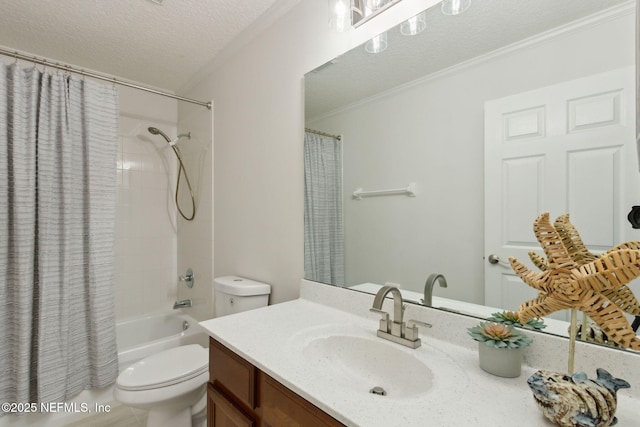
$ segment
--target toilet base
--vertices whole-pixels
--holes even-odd
[[[147,427],[192,427],[192,421],[191,408],[188,407],[178,411],[168,409],[170,410],[164,410],[161,408],[155,408],[149,411],[147,422]]]
[[[162,410],[153,410],[149,411],[147,419],[147,427],[163,427],[167,426],[176,427],[207,427],[206,394],[202,399],[193,406],[180,411]]]

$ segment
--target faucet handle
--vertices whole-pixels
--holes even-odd
[[[369,309],[369,311],[380,314],[387,319],[388,319],[389,315],[389,313],[383,310],[372,307],[372,308]]]
[[[179,281],[183,281],[186,283],[187,287],[192,288],[194,284],[194,276],[192,268],[188,268],[185,275],[183,276],[179,276]]]
[[[429,328],[433,326],[428,323],[416,320],[408,320],[406,323],[405,338],[409,340],[419,340],[419,331],[417,325],[423,326]]]
[[[389,333],[389,313],[383,310],[381,310],[373,307],[369,309],[370,311],[382,315],[382,319],[380,321],[379,326],[379,330]]]
[[[430,328],[434,325],[421,321],[412,319],[407,321],[407,326],[412,328],[417,325],[423,326],[429,328]]]

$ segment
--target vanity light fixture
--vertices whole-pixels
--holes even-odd
[[[389,3],[389,0],[366,0],[366,4],[367,14],[375,12],[381,9],[388,3]]]
[[[377,35],[365,43],[365,50],[369,53],[380,53],[384,51],[387,47],[387,32],[382,33]]]
[[[406,35],[416,35],[424,31],[426,27],[426,12],[424,11],[416,15],[403,22],[400,27],[401,34]]]
[[[350,10],[351,26],[356,28],[388,9],[392,6],[402,1],[403,0],[350,0]],[[337,0],[328,0],[331,2],[335,2]]]
[[[350,18],[351,0],[329,0],[329,16],[330,28],[334,30],[340,32],[345,32],[350,25]]]
[[[441,7],[442,13],[446,15],[457,15],[467,10],[470,6],[472,0],[444,0]]]

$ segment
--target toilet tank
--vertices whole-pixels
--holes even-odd
[[[270,285],[237,276],[225,276],[214,279],[214,288],[215,316],[218,317],[266,306],[268,305],[268,299],[271,289]]]

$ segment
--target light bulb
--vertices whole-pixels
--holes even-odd
[[[400,30],[403,35],[415,35],[420,33],[425,30],[426,26],[426,12],[422,12],[405,21],[401,25]]]
[[[340,32],[344,32],[348,28],[349,24],[349,18],[350,0],[330,0],[329,3],[330,23],[330,27],[336,31]]]
[[[387,48],[387,33],[386,32],[379,34],[368,41],[365,45],[365,50],[370,53],[379,53],[383,51]]]
[[[370,3],[370,9],[373,11],[375,11],[383,7],[388,1],[389,0],[370,0],[369,5]]]
[[[470,6],[472,0],[443,0],[441,9],[443,14],[448,15],[456,15],[461,13],[467,10]]]

